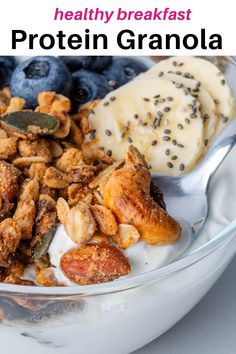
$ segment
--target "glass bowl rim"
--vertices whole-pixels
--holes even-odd
[[[112,282],[80,286],[76,285],[72,287],[50,287],[30,286],[26,286],[0,283],[0,295],[8,295],[13,294],[17,296],[30,296],[35,297],[35,296],[60,299],[74,296],[81,297],[91,296],[121,292],[138,287],[147,285],[152,282],[156,282],[174,274],[175,273],[184,269],[198,262],[213,252],[229,240],[236,230],[236,219],[235,219],[212,239],[207,242],[203,245],[192,252],[168,264],[150,271],[129,277],[121,278]],[[236,69],[236,57],[230,56],[226,57]]]

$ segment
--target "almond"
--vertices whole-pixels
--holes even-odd
[[[64,274],[72,281],[80,285],[94,284],[99,283],[107,282],[119,277],[130,273],[131,269],[128,261],[121,251],[114,246],[103,243],[99,244],[94,244],[84,244],[79,248],[71,250],[64,254],[61,259],[61,268]]]

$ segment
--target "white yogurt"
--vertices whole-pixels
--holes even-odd
[[[236,200],[236,186],[234,173],[232,165],[236,158],[236,147],[223,163],[219,171],[212,181],[210,188],[210,210],[208,219],[204,229],[197,239],[192,239],[185,224],[181,220],[182,233],[179,241],[173,244],[162,246],[149,245],[142,241],[124,251],[129,260],[132,271],[130,276],[146,272],[169,263],[178,258],[182,255],[191,252],[212,238],[236,217],[236,210],[232,202]],[[78,247],[67,235],[62,224],[60,225],[53,240],[49,249],[49,254],[52,265],[56,267],[56,275],[59,281],[63,282],[67,285],[74,285],[74,283],[70,282],[64,275],[60,269],[60,260],[63,254],[73,248]],[[231,196],[230,200],[232,204],[229,204],[228,192]]]

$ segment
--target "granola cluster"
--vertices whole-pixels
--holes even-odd
[[[37,134],[37,130],[26,133],[14,129],[5,122],[1,120],[0,139],[0,281],[13,284],[34,285],[31,281],[22,279],[26,266],[33,265],[36,270],[36,284],[47,286],[64,285],[58,284],[46,253],[60,221],[63,225],[68,235],[76,244],[84,244],[85,252],[90,251],[86,258],[106,257],[111,264],[106,266],[106,274],[99,277],[99,264],[96,268],[96,272],[86,278],[77,279],[77,283],[83,284],[106,281],[130,272],[130,267],[127,260],[119,249],[128,247],[136,243],[140,236],[137,230],[132,225],[119,225],[112,211],[103,205],[102,187],[108,177],[122,162],[117,163],[101,149],[92,150],[88,144],[84,143],[84,136],[92,133],[89,128],[88,117],[90,112],[96,105],[98,101],[94,101],[86,104],[74,115],[69,115],[71,104],[69,99],[53,92],[41,92],[38,98],[38,106],[35,111],[53,116],[60,122],[59,128],[54,134],[45,136]],[[24,111],[24,100],[20,98],[11,98],[8,90],[4,89],[0,94],[0,114],[3,116],[16,111]],[[63,258],[63,265],[67,264],[69,254]],[[91,247],[86,244],[91,241],[97,246]],[[84,252],[82,246],[80,253]]]

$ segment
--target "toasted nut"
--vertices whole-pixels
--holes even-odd
[[[51,114],[53,110],[57,112],[64,112],[69,113],[71,109],[71,104],[70,99],[60,94],[56,94],[55,98],[52,104],[51,110]]]
[[[6,160],[12,158],[17,152],[17,138],[13,137],[8,138],[0,139],[0,159]]]
[[[49,142],[50,150],[52,154],[52,155],[54,158],[58,158],[63,154],[63,150],[60,144],[58,143],[54,140],[50,140]]]
[[[81,146],[83,142],[83,137],[82,133],[80,129],[72,119],[71,121],[71,125],[70,136],[75,143],[76,145]]]
[[[119,224],[118,229],[118,233],[114,236],[113,237],[114,241],[116,242],[119,247],[125,249],[130,247],[136,244],[140,238],[140,235],[138,231],[134,226],[127,224]]]
[[[39,107],[37,107],[37,111],[44,113],[52,113],[52,110],[59,112],[64,112],[68,113],[69,112],[71,108],[71,104],[69,99],[63,95],[57,94],[54,92],[43,92],[39,93],[38,98]]]
[[[96,159],[100,160],[100,161],[109,165],[112,165],[114,163],[114,159],[113,158],[108,156],[105,152],[104,150],[98,149],[96,151]]]
[[[31,286],[35,286],[35,283],[34,282],[29,280],[21,279],[12,275],[11,275],[7,277],[6,277],[4,281],[4,283],[20,285]],[[27,300],[25,299],[20,299],[23,300]]]
[[[80,107],[78,112],[74,115],[72,117],[73,120],[76,121],[80,121],[81,119],[81,118],[85,117],[89,118],[88,117],[91,111],[92,110],[97,106],[100,101],[101,100],[95,100],[93,101],[87,102]]]
[[[97,205],[92,205],[91,208],[93,215],[98,225],[99,230],[103,233],[111,236],[116,234],[118,230],[117,222],[116,221],[115,217],[111,211],[105,207],[101,205],[95,204]]]
[[[26,179],[23,183],[20,188],[20,194],[19,199],[23,201],[24,200],[33,199],[31,200],[37,201],[39,197],[39,184],[37,179],[35,178],[33,179]]]
[[[39,271],[36,277],[36,280],[40,285],[45,286],[62,286],[65,284],[58,283],[58,282],[55,275],[55,268],[49,267],[48,268],[44,268]]]
[[[119,161],[110,166],[109,166],[104,170],[89,183],[89,187],[92,189],[99,188],[100,193],[103,194],[103,192],[104,188],[107,183],[113,172],[114,171],[119,168],[124,164],[124,161]]]
[[[21,157],[25,157],[40,156],[44,158],[46,163],[50,162],[52,159],[52,155],[50,151],[48,142],[43,139],[38,139],[33,141],[25,140],[20,140],[18,143],[18,150]]]
[[[6,272],[7,276],[11,275],[15,277],[19,278],[23,275],[24,271],[24,265],[17,261],[14,261],[13,263],[9,265],[9,266],[6,270]]]
[[[56,167],[60,170],[67,173],[73,171],[73,167],[84,164],[83,160],[82,159],[82,153],[79,149],[73,148],[71,148],[66,151],[63,154],[57,161],[56,163]]]
[[[42,183],[43,179],[47,169],[47,165],[46,167],[45,163],[34,163],[30,166],[29,171],[29,177],[32,179],[36,179],[40,182]]]
[[[129,145],[126,155],[126,159],[125,157],[126,163],[127,165],[131,165],[138,164],[142,165],[147,168],[148,166],[146,161],[145,160],[144,156],[140,153],[138,149],[132,145]]]
[[[69,116],[67,114],[60,112],[54,111],[50,112],[60,121],[60,126],[57,132],[54,133],[54,137],[59,138],[64,138],[68,136],[70,131],[71,124],[71,120]]]
[[[68,176],[64,173],[53,167],[48,167],[50,168],[47,168],[44,178],[44,182],[47,186],[51,188],[62,189],[68,186],[69,182]]]
[[[18,181],[20,173],[20,171],[7,162],[1,161],[0,162],[0,197],[2,198],[3,202],[6,202],[6,200],[12,201],[15,196],[17,195],[18,189]]]
[[[1,129],[0,127],[0,139],[4,139],[8,138],[8,136],[4,129]]]
[[[100,243],[98,244],[103,243],[103,244],[105,243],[110,244],[111,242],[110,237],[109,237],[106,235],[98,231],[96,232],[95,233],[92,239],[92,241],[95,243]]]
[[[21,238],[21,233],[16,221],[11,218],[7,218],[0,223],[0,265],[5,262],[8,256],[12,253],[14,253],[18,246]]]
[[[58,198],[58,189],[52,188],[49,187],[44,184],[42,184],[40,185],[40,189],[39,193],[42,194],[44,194],[49,196],[55,200],[59,199]]]
[[[7,109],[6,113],[10,113],[12,112],[19,111],[23,110],[25,104],[25,100],[21,98],[17,97],[13,97],[12,99],[11,97],[10,104]]]
[[[93,195],[91,191],[87,186],[83,186],[82,184],[78,183],[72,183],[68,188],[68,204],[71,206],[73,206],[79,203],[79,202],[83,202],[89,205],[91,204],[93,199]]]
[[[90,130],[90,126],[89,121],[87,117],[82,117],[80,121],[80,127],[83,134],[83,135],[87,135],[88,134]]]
[[[97,201],[94,203],[98,204],[99,203],[101,205],[103,205],[103,199],[100,193],[96,190],[92,191],[94,192],[95,201]]]
[[[36,209],[34,200],[30,199],[24,199],[26,200],[21,200],[18,202],[16,210],[13,218],[16,222],[20,230],[21,234],[21,239],[31,239],[32,235],[32,232],[34,224],[34,220],[36,212]]]
[[[37,216],[36,221],[41,221],[39,220],[43,219],[44,215],[48,213],[48,212],[52,212],[56,211],[56,201],[51,197],[49,195],[41,194],[37,203]]]
[[[86,204],[82,203],[75,206],[70,209],[67,203],[63,198],[59,198],[57,202],[57,214],[59,219],[64,226],[66,232],[71,239],[76,243],[80,243],[89,241],[92,237],[96,229],[96,223],[89,208]]]
[[[70,210],[69,206],[65,199],[61,198],[59,198],[57,202],[57,211],[58,217],[61,223],[64,225],[68,222]]]
[[[68,176],[69,179],[72,184],[72,182],[77,183],[86,183],[90,182],[93,178],[94,176],[94,172],[95,168],[93,166],[85,165],[78,165],[80,166],[76,166],[74,171],[69,173]]]
[[[80,248],[71,250],[64,254],[61,259],[61,268],[64,274],[72,281],[81,285],[101,283],[113,280],[123,275],[129,274],[131,270],[128,261],[121,251],[112,245],[102,244],[86,244],[81,246]]]
[[[46,157],[36,156],[32,156],[30,157],[23,157],[17,158],[14,160],[13,161],[13,165],[19,168],[22,168],[27,167],[34,163],[45,163],[48,161],[44,158]]]
[[[51,107],[54,100],[56,96],[56,93],[54,92],[42,92],[38,94],[38,100],[39,106],[37,110],[38,111],[42,113],[50,113]]]

